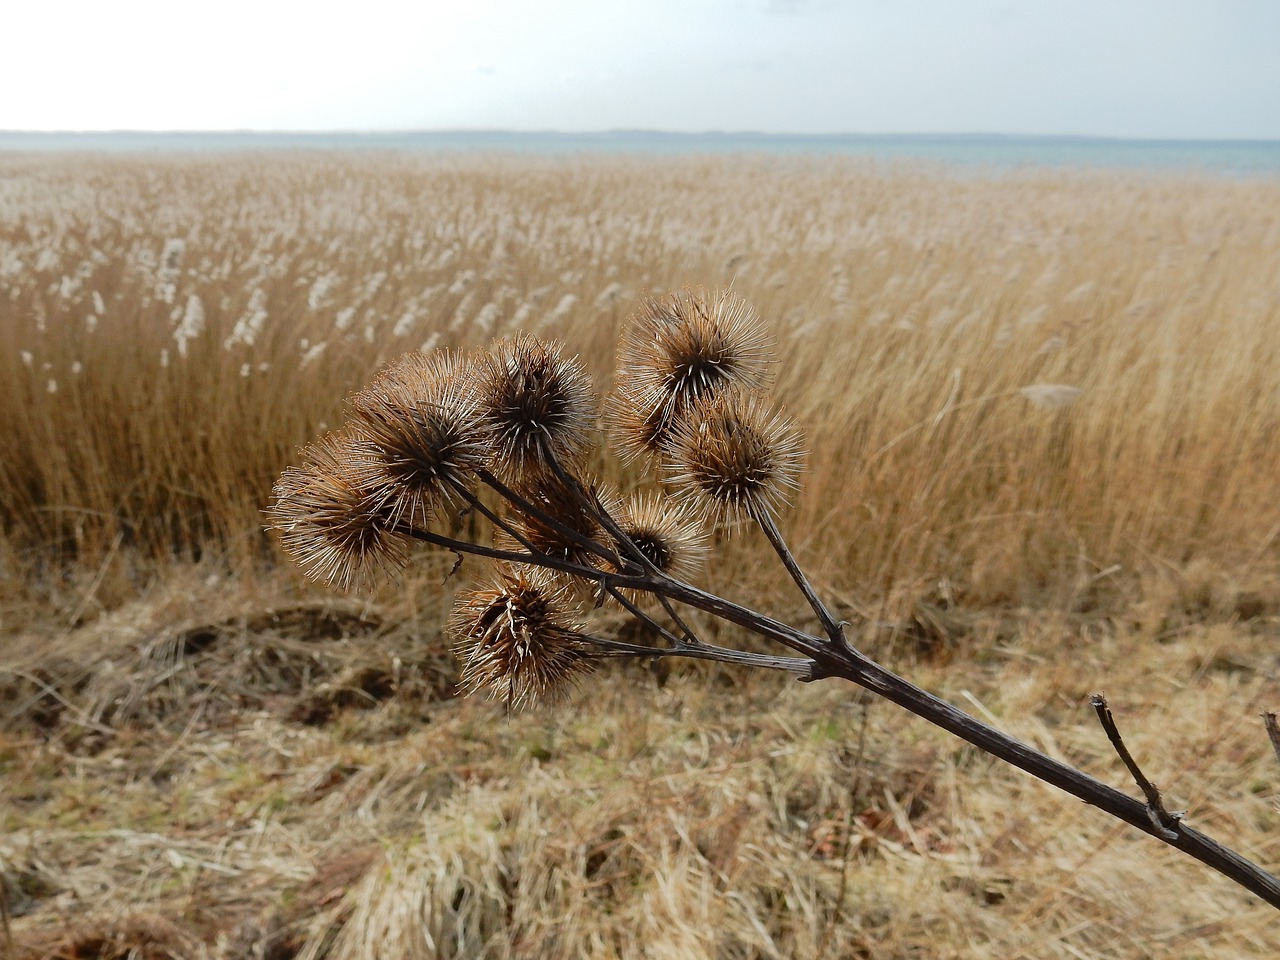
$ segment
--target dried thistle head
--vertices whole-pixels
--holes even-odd
[[[707,398],[678,420],[673,428],[667,479],[709,518],[717,522],[733,524],[747,518],[753,519],[774,515],[779,508],[788,503],[799,486],[798,478],[803,466],[804,448],[801,436],[788,419],[775,411],[764,394],[735,390]]]
[[[477,381],[482,410],[493,433],[495,448],[494,471],[509,478],[518,478],[542,462],[544,445],[560,463],[575,463],[590,445],[590,431],[595,421],[594,399],[590,379],[580,361],[563,357],[559,346],[522,333],[512,338],[497,341],[479,363]]]
[[[724,291],[707,298],[687,292],[650,300],[632,322],[623,338],[616,380],[619,388],[610,401],[611,423],[625,450],[633,454],[664,452],[673,425],[680,415],[699,401],[731,388],[756,389],[767,384],[771,342],[760,328],[749,305]]]
[[[358,441],[346,432],[329,433],[303,449],[303,466],[286,468],[273,487],[273,501],[267,512],[269,528],[276,531],[285,550],[311,580],[321,580],[346,590],[368,582],[380,571],[400,568],[406,559],[402,540],[387,529],[386,501],[363,485],[357,464],[364,455]]]
[[[454,648],[464,665],[459,685],[467,695],[482,689],[514,708],[558,697],[591,665],[577,623],[562,612],[567,593],[540,569],[504,565],[486,585],[458,595],[449,625]]]
[[[708,538],[705,524],[685,503],[674,502],[668,497],[653,494],[629,499],[614,515],[620,529],[637,549],[659,570],[673,577],[686,580],[701,568],[708,554]]]
[[[359,442],[360,453],[354,466],[364,486],[386,502],[390,523],[425,523],[432,511],[457,500],[457,486],[468,486],[476,470],[487,464],[492,454],[491,434],[480,406],[473,362],[460,354],[442,351],[433,354],[409,353],[395,361],[351,400],[354,416],[351,430]]]
[[[651,383],[637,377],[627,380],[619,380],[614,390],[605,400],[605,421],[613,438],[618,441],[623,459],[627,461],[660,455],[667,447],[670,431],[678,406],[672,398]]]

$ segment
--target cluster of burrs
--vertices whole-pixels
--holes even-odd
[[[688,657],[791,671],[804,680],[840,677],[884,697],[965,741],[1162,840],[1280,907],[1280,879],[1171,815],[1123,745],[1103,698],[1093,701],[1108,735],[1148,799],[1140,802],[952,707],[856,650],[795,561],[776,526],[776,515],[796,491],[803,453],[799,435],[761,391],[768,383],[769,346],[746,306],[725,294],[705,299],[688,293],[649,301],[624,334],[613,394],[598,409],[585,368],[555,344],[519,334],[477,354],[410,354],[397,360],[353,398],[347,424],[303,449],[303,465],[282,472],[268,514],[286,549],[309,576],[348,588],[407,562],[412,541],[491,559],[495,567],[484,582],[459,594],[448,627],[463,665],[463,691],[486,690],[515,708],[562,692],[601,656]],[[817,636],[688,582],[709,556],[712,531],[759,527],[822,624]],[[626,497],[591,478],[587,468],[606,434],[624,458],[647,461],[655,480],[650,490]],[[703,642],[685,621],[690,608],[780,644],[797,655],[774,656]],[[651,642],[629,642],[588,632],[588,610],[615,603],[646,627]],[[469,516],[488,520],[488,543],[461,532],[486,526],[462,522]]]
[[[304,448],[301,466],[286,468],[275,485],[269,523],[306,575],[348,589],[407,563],[413,541],[491,559],[494,569],[480,584],[458,595],[448,628],[463,665],[463,690],[486,689],[516,707],[560,692],[602,655],[685,656],[803,671],[808,659],[764,656],[703,643],[692,632],[679,608],[745,610],[700,591],[687,582],[707,560],[712,532],[756,525],[765,532],[812,603],[816,601],[782,541],[774,518],[796,491],[804,453],[801,437],[762,391],[769,381],[770,344],[747,305],[725,293],[707,297],[687,293],[648,300],[622,336],[613,393],[599,406],[584,366],[555,343],[519,334],[475,353],[410,353],[393,362],[351,400],[347,423]],[[621,457],[648,466],[649,488],[625,496],[590,477],[588,466],[606,436]],[[652,645],[594,636],[585,628],[589,609],[615,603],[646,625]],[[482,514],[493,531],[486,544],[460,533],[466,514]]]

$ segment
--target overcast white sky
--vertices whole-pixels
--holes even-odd
[[[1205,138],[1280,138],[1280,0],[676,0],[418,0],[350,0],[344,3],[284,0],[4,0],[0,20],[0,129],[195,129],[366,130],[370,129],[749,130],[776,132],[990,132]]]

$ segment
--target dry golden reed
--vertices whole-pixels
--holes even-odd
[[[6,658],[0,883],[49,894],[11,924],[22,958],[106,949],[363,958],[378,948],[406,956],[921,956],[1272,957],[1280,948],[1273,912],[1168,850],[1138,842],[889,709],[865,709],[844,690],[717,674],[736,694],[725,698],[701,674],[657,684],[633,671],[604,677],[548,723],[502,724],[483,701],[377,700],[379,684],[402,684],[440,622],[441,584],[453,558],[435,557],[419,591],[396,592],[393,633],[376,624],[388,598],[297,606],[297,585],[278,573],[241,584],[181,566],[148,590],[122,557],[261,556],[264,491],[306,440],[343,419],[342,398],[407,349],[471,348],[531,327],[572,345],[607,391],[619,323],[647,296],[728,282],[778,333],[779,393],[813,448],[789,533],[823,587],[877,613],[882,599],[919,597],[912,635],[966,628],[984,657],[912,662],[914,678],[1027,740],[1127,777],[1078,708],[1095,677],[1117,690],[1150,692],[1125,728],[1136,755],[1165,758],[1160,781],[1263,862],[1276,863],[1275,756],[1247,719],[1275,699],[1268,632],[1228,622],[1176,626],[1176,612],[1256,616],[1276,582],[1277,365],[1280,187],[1269,181],[1029,172],[991,177],[833,161],[316,157],[2,159],[0,205],[0,551],[8,626],[28,620]],[[707,574],[759,595],[757,550],[736,540]],[[50,579],[62,560],[75,600],[56,612],[19,591]],[[320,727],[292,712],[321,695],[362,704]],[[1011,604],[1062,602],[1027,619],[1012,643],[1001,614]],[[993,616],[966,619],[953,607],[983,602]],[[1108,631],[1086,615],[1128,610]]]
[[[104,561],[213,554],[255,561],[267,555],[259,516],[272,480],[308,439],[343,419],[342,398],[407,349],[470,348],[525,331],[571,343],[602,390],[610,391],[619,323],[641,304],[679,294],[686,284],[727,285],[777,333],[778,395],[813,449],[789,533],[812,575],[867,606],[936,594],[960,604],[1059,603],[1092,610],[1139,600],[1142,586],[1195,565],[1220,571],[1216,591],[1231,594],[1275,583],[1280,402],[1273,385],[1280,358],[1280,185],[1270,181],[1034,171],[985,176],[834,160],[509,158],[312,155],[216,158],[4,158],[0,224],[0,509],[3,553],[23,576],[51,559],[95,573]],[[746,546],[715,574],[732,580],[758,567]],[[632,475],[607,473],[601,479],[630,488]],[[1044,384],[1071,403],[1046,406]]]

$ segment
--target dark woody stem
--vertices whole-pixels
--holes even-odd
[[[650,616],[637,605],[630,601],[623,592],[616,587],[610,586],[606,589],[610,596],[621,605],[635,618],[654,630],[673,647],[681,647],[685,642],[679,637],[673,634]]]
[[[811,607],[817,615],[825,633],[837,647],[845,648],[849,646],[842,627],[813,588],[807,577],[796,562],[772,516],[767,510],[752,511],[752,516],[765,534],[793,580],[801,590]]]
[[[658,648],[588,637],[594,644],[627,654],[648,657],[677,656],[788,671],[804,678],[811,674],[814,664],[810,657],[781,657],[758,654],[698,642],[689,643],[673,636],[618,593],[618,586],[650,592],[654,590],[655,583],[643,577],[613,574],[535,551],[524,553],[485,546],[449,537],[428,530],[401,525],[394,528],[394,532],[462,554],[469,554],[503,561],[541,566],[593,580],[605,580],[608,589],[628,610],[656,627],[676,645],[671,648]]]
[[[470,507],[483,515],[496,527],[514,538],[522,546],[531,553],[536,552],[536,547],[521,532],[492,510],[472,491],[459,482],[451,482],[451,487]]]
[[[562,466],[544,437],[540,437],[542,456],[561,482],[572,489],[579,498],[592,512],[622,550],[652,576],[661,578],[667,576],[634,543],[603,506],[595,495]],[[665,611],[683,635],[685,644],[694,645],[701,642],[682,619],[666,597],[657,596]]]
[[[633,645],[638,655],[656,656],[678,652],[682,653],[694,647],[701,646],[701,642],[695,639],[692,643],[673,634],[626,597],[617,587],[609,586],[606,591],[634,617],[651,627],[672,645],[671,650]],[[470,490],[460,483],[454,482],[450,484],[458,495],[495,525],[518,541],[531,555],[538,552],[536,547],[518,530],[486,505]],[[779,658],[753,658],[749,663],[761,666],[772,666]],[[783,658],[793,663],[797,663],[807,670],[808,661],[794,658]],[[707,647],[736,655],[738,651]],[[598,646],[605,643],[597,638],[593,638]],[[666,598],[660,598],[666,607],[670,605]],[[724,662],[744,662],[735,658]],[[688,628],[681,624],[681,628],[688,634]],[[795,670],[795,665],[783,668]]]
[[[669,577],[609,573],[545,555],[498,550],[407,527],[396,527],[395,531],[458,552],[541,565],[604,582],[607,587],[644,590],[703,611],[793,649],[810,661],[800,680],[840,677],[879,695],[991,755],[1034,776],[1185,853],[1247,889],[1275,907],[1280,908],[1280,879],[1180,820],[1171,828],[1154,820],[1146,804],[978,720],[915,685],[850,647],[835,645],[830,638],[815,637],[758,612]]]
[[[481,469],[477,473],[481,480],[520,511],[536,519],[572,543],[618,568],[623,566],[619,557],[604,546],[563,523],[558,519],[509,487],[487,470]]]
[[[700,609],[794,649],[812,662],[831,655],[828,644],[772,618],[701,590],[691,585],[667,576],[657,578],[642,574],[610,572],[544,553],[507,550],[461,540],[421,528],[401,524],[390,528],[394,533],[441,547],[456,554],[467,554],[508,562],[541,566],[601,583],[606,587],[640,590]],[[810,667],[817,669],[819,663],[813,662]]]

